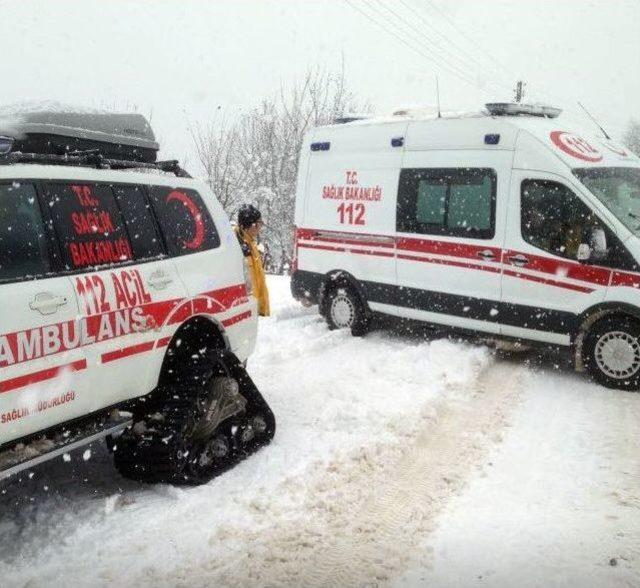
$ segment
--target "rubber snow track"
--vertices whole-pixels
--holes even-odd
[[[247,545],[248,554],[231,569],[220,571],[217,563],[213,568],[185,569],[163,580],[169,585],[190,586],[265,586],[346,587],[375,586],[386,583],[401,572],[411,560],[419,555],[424,536],[433,529],[435,517],[451,497],[459,493],[488,447],[501,438],[501,431],[508,425],[508,417],[519,398],[522,380],[526,373],[523,368],[502,364],[488,367],[459,402],[439,405],[435,413],[421,420],[421,429],[415,440],[404,447],[379,445],[373,450],[358,453],[345,462],[331,464],[327,471],[320,473],[311,490],[303,518],[292,520],[267,532],[258,532],[237,538]]]

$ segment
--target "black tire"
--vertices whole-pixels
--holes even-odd
[[[359,295],[351,286],[345,285],[336,285],[328,291],[323,299],[322,304],[321,311],[328,325],[330,330],[341,329],[350,329],[353,336],[362,336],[368,333],[371,327],[371,320],[368,310]]]
[[[640,389],[640,321],[628,316],[613,315],[609,317],[605,317],[596,322],[586,334],[583,345],[582,357],[585,367],[595,381],[609,388],[622,389],[633,391]]]
[[[232,366],[221,351],[209,351],[191,358],[188,367],[167,378],[146,402],[140,404],[134,413],[134,423],[114,442],[114,465],[124,477],[149,483],[199,484],[207,482],[271,440],[275,431],[273,415],[238,361]],[[216,396],[224,379],[225,384],[235,382],[240,390],[236,393],[230,392],[223,396],[229,415],[219,422],[213,418],[214,408],[222,403],[222,396]]]

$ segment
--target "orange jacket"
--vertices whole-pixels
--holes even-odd
[[[258,312],[260,316],[270,316],[270,305],[265,273],[263,266],[261,254],[258,248],[256,241],[239,227],[234,227],[240,242],[245,244],[248,255],[245,255],[245,263],[248,263],[251,280],[253,288],[253,294],[258,302]]]

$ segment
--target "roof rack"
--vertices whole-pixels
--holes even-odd
[[[0,165],[25,164],[57,165],[68,166],[91,167],[103,169],[121,170],[125,169],[136,170],[152,170],[175,174],[178,177],[191,178],[190,174],[181,168],[177,160],[158,161],[153,163],[120,159],[105,158],[97,149],[83,152],[73,152],[63,155],[32,153],[12,152],[0,155]]]

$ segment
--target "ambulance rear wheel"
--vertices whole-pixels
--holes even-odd
[[[360,297],[353,288],[345,285],[332,288],[326,295],[322,305],[322,312],[331,330],[340,329],[350,329],[353,336],[360,336],[364,335],[368,332],[370,325],[370,319],[368,315],[367,310]]]
[[[632,317],[620,316],[610,316],[602,319],[595,323],[585,337],[583,349],[583,362],[588,371],[597,382],[607,387],[635,391],[640,390],[640,322]]]

